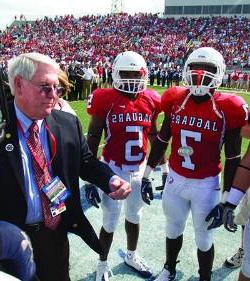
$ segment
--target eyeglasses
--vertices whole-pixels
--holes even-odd
[[[62,95],[65,91],[65,90],[62,86],[56,85],[48,86],[50,85],[39,85],[39,83],[34,82],[30,80],[29,81],[30,83],[35,86],[40,88],[39,92],[41,93],[45,93],[47,96],[50,92],[51,94],[51,91],[55,91],[55,92],[58,96]]]

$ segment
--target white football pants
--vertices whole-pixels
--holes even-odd
[[[141,184],[142,178],[145,168],[145,161],[143,164],[135,166],[129,166],[123,165],[121,168],[116,166],[113,161],[109,161],[111,162],[107,163],[114,173],[121,177],[123,179],[130,183],[132,190],[129,196],[124,200],[113,200],[107,195],[99,189],[100,194],[101,198],[101,205],[103,212],[103,226],[106,232],[110,233],[114,232],[118,223],[119,217],[121,212],[121,208],[124,201],[125,207],[125,216],[126,220],[134,224],[139,224],[142,214],[143,205],[143,201],[141,195]]]
[[[163,193],[162,201],[163,209],[166,219],[166,236],[171,239],[174,239],[183,234],[189,213],[191,211],[195,235],[195,241],[198,248],[202,251],[208,251],[211,247],[213,243],[213,230],[207,230],[209,223],[205,222],[205,219],[209,212],[218,204],[220,197],[220,176],[210,177],[202,179],[192,179],[181,176],[175,172],[170,167],[170,170]]]

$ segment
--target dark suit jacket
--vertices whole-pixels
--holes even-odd
[[[83,135],[79,121],[75,116],[58,110],[53,110],[51,115],[46,118],[47,123],[56,140],[56,155],[52,162],[53,175],[60,178],[67,188],[71,190],[72,195],[67,199],[66,203],[67,211],[62,213],[62,221],[68,231],[78,235],[94,250],[99,253],[102,253],[102,249],[93,228],[83,213],[81,206],[79,188],[79,176],[84,180],[88,181],[102,187],[106,194],[110,192],[108,185],[110,178],[114,174],[108,166],[94,158],[93,157],[87,145],[86,140]],[[4,220],[12,223],[24,229],[27,210],[27,206],[24,193],[24,179],[22,163],[19,145],[18,134],[15,111],[13,103],[10,104],[10,121],[5,130],[6,134],[4,140],[0,145],[0,220]],[[50,149],[51,147],[51,140],[49,139]],[[12,146],[13,150],[7,148]]]

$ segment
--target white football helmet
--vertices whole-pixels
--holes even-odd
[[[183,81],[185,85],[190,89],[190,93],[196,96],[203,96],[209,93],[211,89],[217,88],[221,85],[224,74],[226,68],[223,56],[216,50],[211,47],[201,47],[192,52],[188,57],[185,63],[183,71]],[[206,69],[192,69],[192,65],[194,66],[197,65],[206,65],[211,66],[215,68],[215,73],[207,71]]]
[[[141,92],[145,90],[147,86],[148,74],[148,69],[145,61],[143,57],[137,53],[132,51],[126,51],[121,53],[115,58],[112,69],[113,87],[118,90],[122,92],[128,93],[134,95]],[[120,72],[123,71],[136,71],[142,74],[140,78],[122,78]]]

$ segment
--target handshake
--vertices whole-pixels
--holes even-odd
[[[209,222],[211,219],[211,222],[207,229],[209,230],[215,228],[219,227],[223,224],[226,229],[231,232],[235,232],[237,230],[237,226],[234,222],[234,216],[235,218],[234,212],[234,208],[235,210],[236,206],[230,203],[226,202],[227,203],[220,203],[213,208],[210,212],[205,219],[206,222]]]

